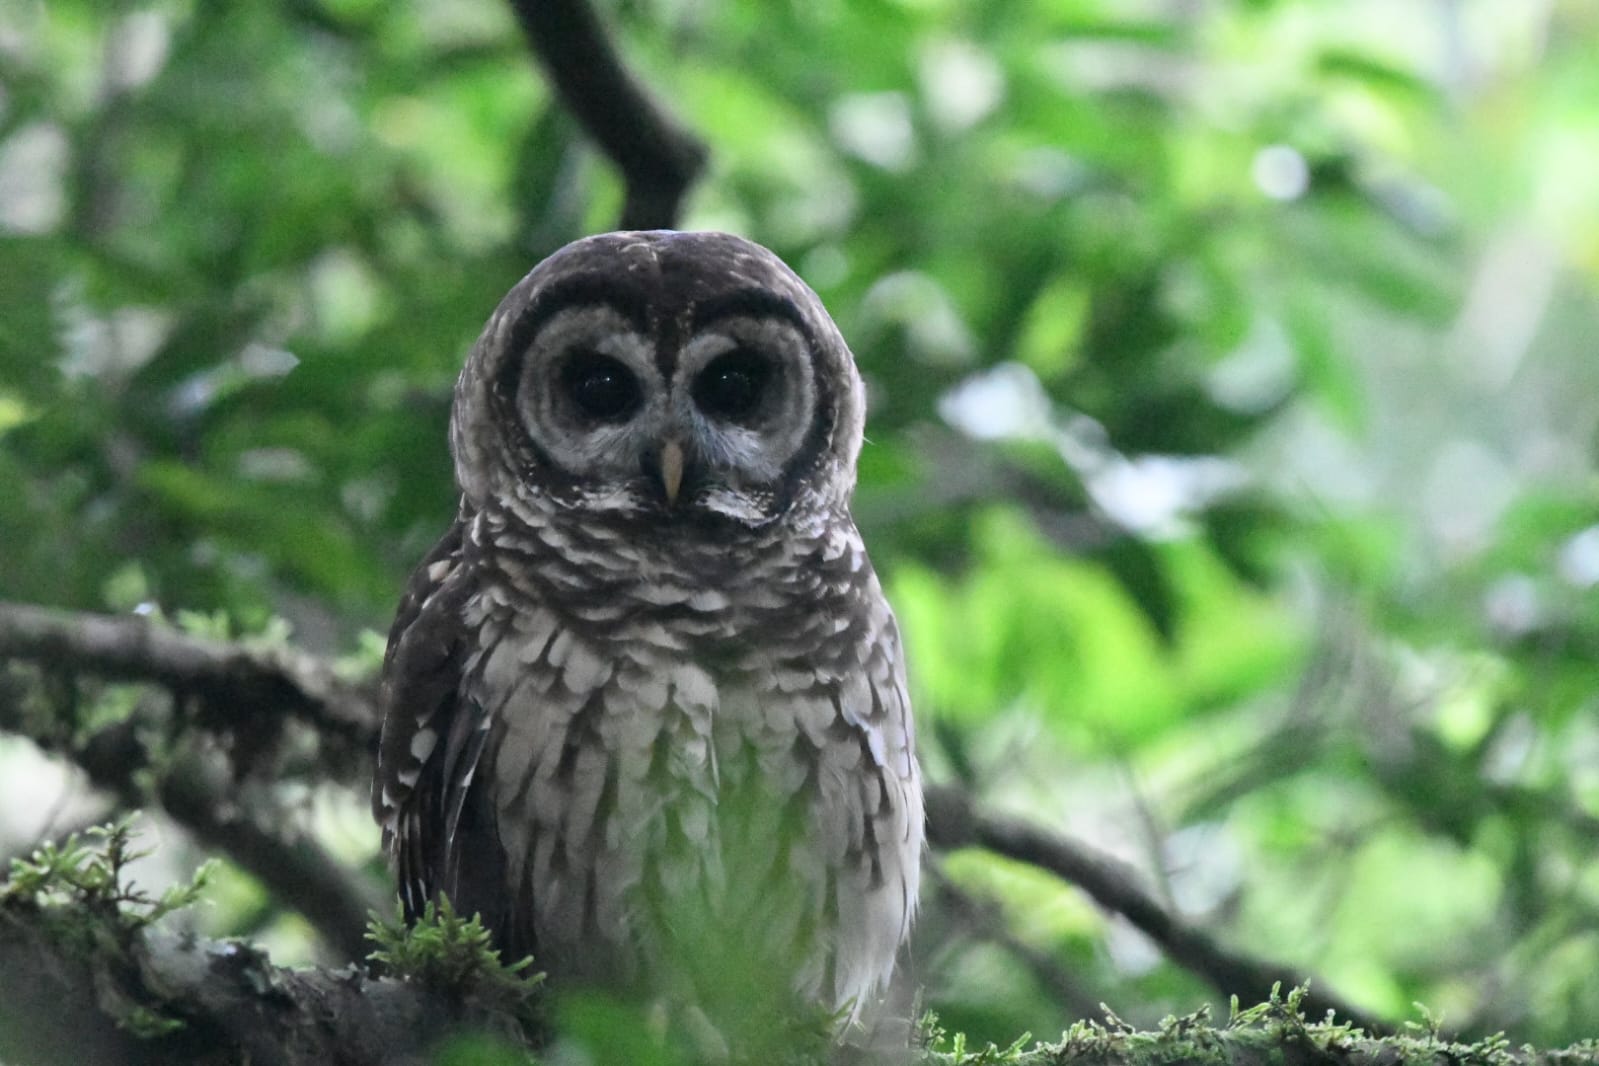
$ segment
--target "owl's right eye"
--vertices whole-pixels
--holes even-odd
[[[620,361],[597,352],[580,350],[567,360],[561,372],[561,384],[566,393],[581,412],[592,419],[604,421],[622,420],[637,409],[641,400],[641,389],[637,377]]]

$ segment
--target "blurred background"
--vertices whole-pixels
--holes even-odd
[[[925,767],[995,809],[1099,846],[1136,867],[1165,905],[1233,948],[1292,964],[1375,1016],[1403,1021],[1420,1001],[1452,1028],[1553,1045],[1599,1034],[1599,6],[1589,0],[611,0],[598,5],[637,72],[712,151],[682,226],[733,230],[773,247],[822,295],[858,355],[872,402],[855,511],[906,632]],[[512,282],[562,242],[616,225],[623,188],[548,90],[506,5],[490,0],[9,1],[0,7],[0,599],[158,617],[192,633],[303,646],[357,678],[374,669],[402,579],[454,513],[445,431],[451,385],[483,320]],[[1122,920],[1035,867],[971,850],[938,854],[915,951],[928,1005],[977,1040],[1050,1035],[1105,1003],[1134,1024],[1224,999]],[[280,758],[245,782],[269,816],[310,834],[382,901],[386,886],[360,774],[330,775]],[[16,729],[0,735],[0,859],[107,815],[117,804]],[[337,958],[291,905],[225,862],[197,919],[204,931],[256,936],[283,962]],[[206,853],[178,823],[150,816],[148,879],[181,877]],[[73,729],[115,719],[163,696],[128,686],[92,686]]]

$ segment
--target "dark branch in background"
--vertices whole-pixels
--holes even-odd
[[[703,167],[709,151],[701,140],[671,117],[625,67],[594,10],[583,0],[510,0],[515,15],[562,102],[621,173],[625,184],[625,200],[619,229],[675,228],[684,196]]]
[[[973,845],[1049,871],[1082,889],[1101,906],[1124,917],[1159,946],[1175,963],[1206,979],[1221,995],[1237,995],[1243,1003],[1268,996],[1275,984],[1287,989],[1305,983],[1306,975],[1283,965],[1255,958],[1219,945],[1210,935],[1181,921],[1139,883],[1135,874],[1116,860],[1085,845],[1039,827],[981,812],[963,791],[935,786],[927,790],[929,839],[935,847],[950,850]],[[1329,1011],[1371,1032],[1385,1032],[1391,1028],[1329,993],[1312,989],[1303,1004],[1312,1015]]]
[[[1081,494],[1067,489],[1067,483],[1052,481],[992,448],[975,447],[973,441],[955,432],[923,427],[915,433],[915,447],[926,456],[926,468],[937,471],[937,476],[923,478],[913,486],[875,493],[870,500],[857,500],[852,507],[853,516],[863,531],[909,526],[966,505],[1007,502],[1020,505],[1032,519],[1037,529],[1065,554],[1081,555],[1104,550],[1127,537],[1127,532],[1093,511]]]

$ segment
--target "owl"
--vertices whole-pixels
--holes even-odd
[[[704,1000],[773,973],[797,1000],[857,1013],[886,986],[916,909],[924,810],[899,632],[849,512],[864,418],[864,391],[850,351],[816,295],[769,250],[727,233],[609,233],[568,244],[535,267],[497,306],[455,388],[449,437],[460,498],[457,520],[412,574],[390,634],[380,687],[384,715],[373,802],[408,915],[445,894],[460,914],[478,913],[508,959],[531,955],[553,982]]]

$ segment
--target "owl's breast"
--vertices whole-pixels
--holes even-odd
[[[645,618],[597,637],[550,607],[482,613],[480,651],[469,664],[470,685],[491,719],[492,802],[511,880],[543,966],[609,981],[651,973],[686,950],[681,939],[752,937],[783,957],[771,963],[809,994],[832,995],[834,930],[842,896],[861,901],[874,892],[888,900],[890,913],[872,959],[852,963],[857,992],[886,974],[909,911],[904,884],[888,885],[878,846],[895,846],[886,868],[900,880],[920,846],[920,796],[910,797],[914,781],[889,767],[880,731],[861,728],[875,706],[861,653],[813,670],[768,641],[764,653],[731,647],[707,656],[715,630],[678,625],[697,614]],[[810,628],[838,636],[849,630],[823,618]],[[855,677],[840,672],[851,661]]]

